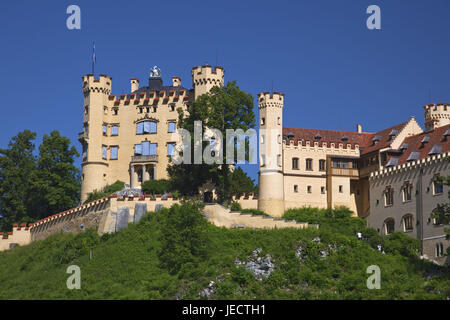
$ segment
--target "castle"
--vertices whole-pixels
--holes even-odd
[[[425,105],[425,132],[414,118],[389,128],[373,133],[363,132],[362,126],[358,124],[354,132],[313,129],[289,128],[283,127],[282,113],[284,105],[284,95],[278,92],[258,94],[260,129],[259,145],[260,155],[259,188],[258,209],[275,216],[281,216],[286,209],[308,206],[333,209],[337,206],[347,206],[358,216],[366,219],[369,226],[374,228],[384,235],[388,235],[395,231],[401,231],[421,240],[422,253],[440,263],[446,263],[444,253],[450,245],[450,241],[445,238],[444,225],[440,222],[432,219],[431,214],[438,204],[448,203],[448,187],[439,184],[439,177],[450,175],[450,162],[445,160],[450,154],[450,105],[443,103]]]
[[[188,103],[192,102],[199,96],[208,92],[214,86],[220,86],[224,84],[224,69],[218,66],[214,68],[206,65],[192,68],[192,89],[186,89],[181,84],[181,79],[177,76],[172,77],[172,82],[170,86],[163,85],[160,71],[157,67],[151,68],[148,86],[139,87],[139,80],[135,78],[130,79],[130,93],[117,96],[111,94],[112,78],[106,75],[102,75],[96,80],[92,74],[83,76],[84,111],[83,124],[83,131],[79,135],[79,140],[82,145],[82,180],[81,199],[84,203],[89,193],[95,190],[100,190],[107,185],[119,180],[128,184],[131,188],[138,187],[147,180],[168,178],[166,169],[177,142],[172,138],[177,126],[178,114],[177,109],[181,107],[185,112]]]
[[[244,217],[220,207],[210,208],[209,216],[215,224],[230,226],[244,222],[249,227],[290,227],[290,223],[277,221],[287,209],[307,206],[323,208],[346,206],[385,236],[397,230],[421,240],[422,253],[442,264],[447,263],[444,253],[450,242],[445,238],[444,225],[430,216],[438,204],[448,203],[448,187],[439,184],[439,177],[450,175],[450,162],[446,161],[450,154],[450,104],[434,103],[425,106],[425,131],[413,117],[404,122],[377,132],[364,132],[359,123],[354,131],[340,131],[283,127],[284,94],[264,92],[257,95],[259,114],[259,194],[232,198],[244,208],[257,208],[274,217],[274,221],[256,222],[255,217]],[[131,92],[117,97],[111,94],[112,78],[103,74],[96,80],[91,73],[83,77],[84,108],[83,131],[78,136],[83,148],[82,161],[82,201],[86,200],[88,193],[120,180],[132,188],[139,187],[145,180],[166,178],[169,160],[179,139],[174,138],[178,119],[178,108],[185,110],[199,96],[210,91],[212,87],[224,85],[224,68],[205,65],[192,67],[192,90],[182,87],[180,78],[174,75],[171,86],[163,85],[160,69],[153,67],[146,87],[139,87],[139,79],[130,79]],[[4,236],[0,249],[6,249],[15,243],[24,244],[43,238],[52,233],[64,231],[80,232],[81,226],[98,227],[100,233],[119,229],[119,220],[135,221],[136,199],[117,199],[109,197],[44,219],[28,226],[15,225],[13,233]],[[147,208],[155,210],[157,198],[159,205],[177,203],[178,199],[142,196]],[[307,227],[306,223],[294,227]],[[215,187],[208,185],[210,191]]]

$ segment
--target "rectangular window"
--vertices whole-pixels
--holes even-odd
[[[297,170],[299,169],[298,166],[298,158],[293,158],[292,161],[292,168],[293,170]]]
[[[156,155],[156,151],[157,145],[156,143],[151,143],[150,146],[150,155]]]
[[[306,170],[311,171],[312,171],[312,159],[306,159]]]
[[[341,185],[339,185],[339,193],[343,193],[343,186]]]
[[[102,159],[106,160],[107,158],[107,146],[102,146]]]
[[[311,186],[307,186],[307,193],[312,193],[312,187]]]
[[[87,144],[83,144],[83,151],[82,158],[84,162],[87,158],[87,148],[88,150]]]
[[[412,184],[406,181],[402,189],[402,194],[403,202],[407,202],[411,201],[412,188]]]
[[[174,150],[175,144],[173,143],[168,143],[168,156],[173,156],[174,154]]]
[[[144,121],[144,133],[150,133],[151,131],[151,122],[146,121],[145,123]]]
[[[294,185],[294,192],[297,193],[298,193],[298,185]]]
[[[174,122],[169,122],[168,127],[168,132],[170,133],[174,133],[175,131],[175,127],[176,123]]]
[[[112,130],[111,135],[114,136],[118,136],[118,127],[119,126],[116,125],[112,126]]]
[[[142,142],[142,155],[150,155],[150,143],[149,141],[146,141]]]
[[[405,227],[404,231],[412,231],[413,229],[413,216],[411,215],[407,215],[404,219],[404,229]]]
[[[320,161],[319,159],[319,169],[320,171],[324,171],[326,170],[325,167],[325,162],[326,164],[325,160],[321,159]]]
[[[106,136],[107,134],[107,126],[105,125],[102,126],[103,130],[103,135]]]
[[[117,160],[118,158],[118,147],[116,146],[112,146],[111,149],[111,154],[110,159],[113,160]]]
[[[433,183],[433,187],[434,195],[438,195],[443,193],[443,184],[438,181],[434,181]]]
[[[325,187],[322,186],[321,189],[321,194],[325,194]]]
[[[144,122],[139,122],[137,125],[137,134],[143,134],[144,132]]]
[[[143,151],[142,146],[142,144],[136,144],[135,147],[135,155],[142,155]]]

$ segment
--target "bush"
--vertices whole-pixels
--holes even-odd
[[[200,204],[192,202],[183,202],[182,205],[175,204],[169,209],[165,209],[158,211],[158,216],[160,220],[161,230],[161,249],[158,254],[160,261],[162,267],[167,269],[170,273],[174,274],[178,272],[184,264],[189,263],[195,264],[206,257],[209,240],[207,233],[208,221],[200,214]],[[188,269],[192,269],[191,265]]]
[[[240,211],[242,210],[241,205],[237,202],[232,202],[230,207],[231,209],[231,211]]]
[[[161,179],[157,180],[149,180],[144,182],[141,187],[142,187],[142,192],[145,194],[163,194],[170,191],[171,187],[169,181],[164,179]]]
[[[92,202],[93,201],[101,198],[106,197],[116,192],[123,190],[125,186],[125,183],[121,181],[117,180],[117,181],[110,185],[105,186],[102,190],[94,190],[93,192],[89,193],[88,192],[88,197],[86,201],[84,203]]]

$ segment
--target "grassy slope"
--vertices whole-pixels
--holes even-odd
[[[59,234],[27,246],[0,253],[0,299],[174,299],[178,297],[185,299],[197,299],[199,291],[213,279],[217,284],[213,298],[218,299],[401,299],[444,299],[450,295],[450,270],[437,267],[399,253],[412,243],[409,239],[400,238],[382,243],[388,252],[384,256],[365,241],[358,241],[354,235],[357,230],[364,229],[365,233],[372,234],[361,226],[360,219],[346,218],[327,218],[322,211],[319,216],[321,230],[297,230],[293,229],[269,230],[228,229],[207,225],[211,244],[208,258],[196,266],[186,264],[177,275],[171,275],[165,270],[159,267],[158,252],[160,245],[161,226],[158,218],[158,214],[167,214],[167,209],[161,212],[147,214],[139,224],[130,224],[128,228],[117,233],[99,238],[93,230],[76,236],[69,234]],[[256,280],[250,272],[234,265],[235,258],[246,259],[255,248],[263,248],[263,254],[271,254],[276,266],[271,276],[263,281]],[[366,268],[370,265],[378,265],[381,269],[381,290],[368,290],[366,286]],[[66,281],[69,276],[65,271],[72,263],[81,267],[81,290],[67,290]],[[307,210],[300,212],[287,212],[286,217],[316,221],[318,216]],[[338,249],[325,259],[320,257],[320,251],[327,248],[329,244],[336,245]],[[306,260],[302,262],[294,255],[299,244],[306,249]],[[310,241],[317,236],[323,237],[321,244]],[[436,271],[440,274],[425,278],[429,271]],[[89,247],[93,247],[93,259],[89,260]],[[378,241],[373,234],[370,241]],[[217,276],[223,281],[217,282]]]

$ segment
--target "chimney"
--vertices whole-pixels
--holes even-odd
[[[172,86],[175,87],[181,86],[181,80],[178,76],[174,76],[173,78],[172,76]]]
[[[362,128],[361,124],[357,124],[357,130],[358,134],[361,134],[362,132]]]
[[[131,78],[130,80],[131,86],[131,92],[133,92],[139,89],[139,80],[135,78]]]

